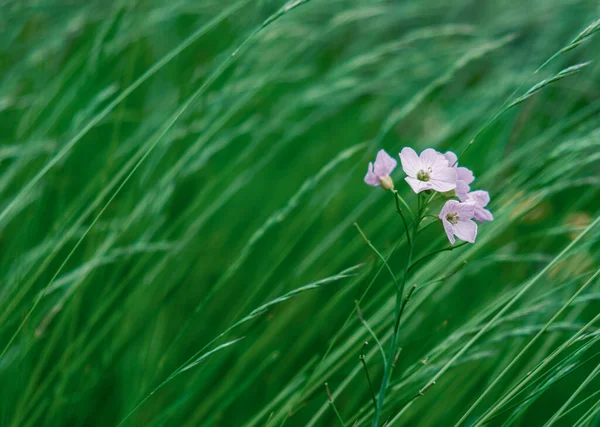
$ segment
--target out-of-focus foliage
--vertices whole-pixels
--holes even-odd
[[[383,414],[393,425],[452,426],[470,411],[462,424],[471,425],[524,380],[522,390],[494,411],[492,425],[542,425],[570,398],[555,424],[592,423],[600,407],[596,366],[600,363],[597,322],[580,330],[598,314],[600,290],[595,278],[506,373],[502,372],[599,267],[600,225],[587,228],[600,215],[600,69],[597,63],[600,40],[588,31],[583,42],[575,37],[600,17],[598,1],[433,1],[313,0],[285,10],[259,33],[262,24],[285,5],[284,1],[151,0],[119,1],[0,0],[0,426],[140,425],[149,426],[332,426],[337,422],[322,384],[327,382],[346,425],[370,425],[373,402],[357,355],[370,334],[356,316],[355,301],[384,346],[391,336],[395,292],[390,277],[352,224],[357,222],[397,273],[405,263],[406,247],[391,195],[362,183],[367,164],[381,147],[395,154],[404,146],[461,151],[506,102],[526,96],[482,132],[461,159],[478,177],[472,187],[489,189],[495,221],[480,226],[477,243],[436,257],[419,267],[409,281],[418,285],[401,326],[400,353]],[[421,254],[447,244],[440,224],[428,227],[416,251]],[[382,359],[373,342],[366,360],[375,384],[381,381]],[[399,168],[393,176],[402,195],[410,193]],[[435,385],[406,405],[441,369]],[[541,64],[565,47],[546,67],[533,74]],[[500,317],[493,319],[516,295],[520,295]],[[591,60],[575,74],[568,68]],[[572,345],[552,353],[575,335]]]

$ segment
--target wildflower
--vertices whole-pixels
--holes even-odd
[[[474,219],[480,222],[489,221],[493,221],[493,216],[491,212],[485,208],[490,201],[490,197],[488,191],[479,190],[468,193],[466,198],[461,200],[468,204],[472,204],[474,207]]]
[[[391,172],[397,167],[397,161],[390,156],[385,150],[380,150],[377,155],[375,163],[369,163],[368,171],[364,179],[365,183],[372,186],[380,186],[385,190],[390,190],[394,188],[394,183],[390,176]]]
[[[448,165],[454,169],[455,169],[457,175],[456,188],[456,193],[458,197],[462,200],[467,197],[467,193],[469,193],[470,189],[469,183],[470,185],[475,179],[472,171],[465,167],[458,167],[457,157],[455,153],[449,151],[444,154],[445,159],[448,161]]]
[[[439,216],[442,222],[444,229],[451,244],[455,243],[454,235],[455,235],[462,240],[472,243],[475,241],[477,234],[477,225],[472,219],[474,216],[475,205],[470,203],[461,203],[455,200],[450,200],[445,203],[442,209]]]
[[[423,151],[420,156],[411,148],[406,147],[401,150],[400,157],[403,170],[409,176],[404,179],[417,194],[426,190],[433,190],[441,192],[446,192],[456,188],[456,181],[457,177],[456,172],[453,168],[449,167],[448,162],[443,155],[430,148]]]

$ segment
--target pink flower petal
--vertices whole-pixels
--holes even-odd
[[[467,220],[459,219],[458,223],[453,226],[454,234],[462,240],[467,242],[474,243],[477,235],[477,224],[471,220]]]
[[[448,161],[448,166],[451,167],[456,167],[457,163],[457,156],[454,152],[450,151],[449,151],[444,154],[445,159]]]
[[[453,227],[451,223],[445,219],[442,219],[442,223],[447,236],[451,244],[455,244],[454,232]]]
[[[449,166],[448,165],[448,162],[442,154],[431,148],[428,148],[423,151],[420,156],[421,164],[423,168],[433,170]]]
[[[467,184],[471,184],[474,180],[475,178],[472,171],[465,167],[458,167],[456,168],[457,172],[457,179],[463,181]]]
[[[490,202],[490,197],[488,191],[478,190],[472,192],[468,194],[468,197],[475,202],[476,205],[483,208],[484,207]]]
[[[380,185],[380,181],[373,171],[373,163],[369,163],[368,170],[368,171],[364,179],[364,182],[372,186],[378,186]]]
[[[456,212],[456,205],[458,205],[458,202],[454,200],[448,200],[444,205],[439,215],[440,219],[444,220],[446,215],[450,212]]]
[[[412,148],[408,147],[404,147],[400,153],[400,157],[402,168],[407,175],[411,177],[416,177],[417,173],[421,168],[421,162],[416,152]]]
[[[435,190],[440,192],[444,192],[452,190],[456,188],[456,172],[454,169],[447,167],[442,168],[434,169],[431,175],[429,183],[431,183],[431,187]]]
[[[455,206],[456,211],[458,214],[460,219],[463,220],[472,219],[474,215],[475,207],[473,204],[467,203],[457,203],[456,208]]]
[[[377,155],[374,167],[374,173],[379,177],[389,176],[394,169],[395,169],[397,165],[397,161],[393,158],[384,150],[380,150]]]
[[[483,209],[485,208],[476,207],[474,213],[474,219],[480,222],[491,221],[494,219],[492,214],[489,210]]]
[[[456,193],[458,197],[461,201],[465,201],[468,197],[468,193],[470,189],[469,185],[463,181],[461,180],[457,180],[456,185]]]
[[[431,182],[424,182],[411,177],[406,177],[405,180],[411,187],[415,193],[419,193],[423,191],[428,190],[433,188],[431,184]]]

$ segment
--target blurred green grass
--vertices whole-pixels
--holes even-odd
[[[383,341],[389,341],[394,298],[392,282],[352,224],[357,221],[376,247],[388,255],[402,232],[390,195],[362,184],[366,166],[380,147],[397,154],[403,146],[461,151],[524,80],[600,15],[595,1],[331,1],[313,0],[286,13],[231,56],[285,1],[80,1],[4,1],[0,3],[0,349],[0,425],[116,425],[193,354],[219,350],[166,383],[124,422],[128,425],[336,425],[323,385],[327,381],[346,424],[370,425],[371,400],[358,356],[363,341],[371,339],[354,312],[357,298],[367,321]],[[497,119],[460,158],[477,175],[476,187],[490,190],[495,221],[481,226],[477,244],[439,256],[417,270],[412,280],[419,286],[408,306],[400,337],[402,351],[383,414],[397,425],[454,425],[559,308],[598,268],[599,227],[594,227],[450,367],[422,397],[404,406],[506,303],[599,216],[599,67],[594,61],[578,73],[554,83]],[[475,408],[466,422],[470,425],[524,377],[534,385],[506,405],[491,425],[543,425],[589,376],[594,376],[570,406],[584,402],[557,422],[572,426],[599,407],[594,367],[599,364],[597,331],[595,325],[534,378],[524,376],[598,313],[598,284],[594,281]],[[597,59],[598,40],[593,38],[555,59],[519,92],[571,65]],[[212,343],[213,339],[256,308],[295,289],[333,276],[336,280],[277,304]],[[420,254],[445,244],[442,231],[430,226],[417,249]],[[378,385],[383,365],[373,344],[366,361]],[[388,262],[399,273],[407,252],[403,242]],[[153,73],[119,103],[119,98],[149,69]],[[394,177],[403,195],[410,195],[398,171]],[[357,265],[356,276],[340,278],[335,275]],[[466,260],[468,264],[447,280],[430,282],[454,271]],[[208,82],[196,100],[185,109],[187,100]],[[245,337],[227,347],[217,346]]]

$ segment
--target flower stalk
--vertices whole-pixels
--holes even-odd
[[[485,208],[490,200],[488,192],[480,190],[471,191],[471,185],[476,178],[469,169],[458,165],[458,157],[452,152],[440,153],[430,148],[425,150],[419,155],[411,148],[405,147],[399,154],[403,171],[408,175],[404,179],[417,195],[417,207],[416,215],[395,187],[391,175],[398,162],[383,150],[379,151],[374,163],[369,163],[368,170],[364,180],[369,186],[380,187],[394,195],[395,207],[402,221],[407,247],[406,261],[399,282],[387,261],[365,235],[356,222],[355,225],[363,238],[382,261],[390,274],[394,283],[396,293],[392,334],[388,351],[384,353],[378,339],[363,319],[358,308],[359,317],[376,341],[384,355],[384,371],[377,397],[373,391],[371,378],[367,369],[363,346],[360,357],[369,385],[374,406],[374,415],[371,427],[379,427],[380,421],[391,376],[399,355],[398,343],[401,321],[406,307],[418,285],[413,285],[405,296],[404,289],[409,276],[417,265],[442,252],[454,250],[476,240],[478,227],[476,222],[492,221],[494,216]],[[427,253],[413,262],[416,236],[430,225],[440,223],[451,245]],[[430,207],[440,200],[446,200],[438,215],[428,214]],[[420,229],[421,222],[426,218],[435,218],[430,222]],[[410,225],[404,213],[405,210],[410,214]],[[457,245],[455,236],[464,241]],[[419,391],[419,396],[426,392],[426,388]]]

